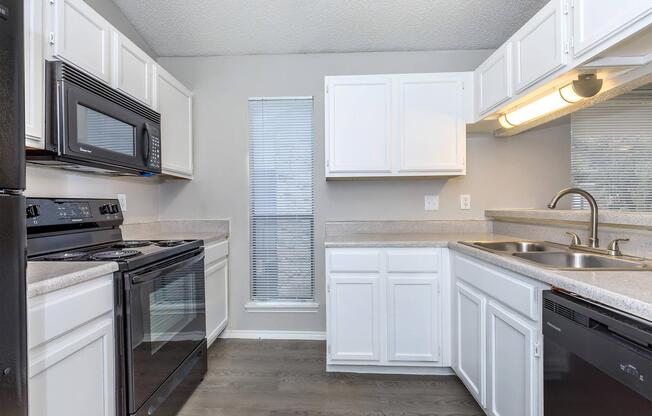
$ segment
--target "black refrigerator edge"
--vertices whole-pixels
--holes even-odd
[[[23,0],[0,0],[0,414],[4,416],[27,416],[27,341],[26,302],[26,253],[25,198],[23,194],[25,187],[24,85]]]

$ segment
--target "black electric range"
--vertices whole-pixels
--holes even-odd
[[[120,228],[123,218],[118,200],[103,199],[27,198],[27,248],[29,261],[115,261],[120,269],[115,275],[116,375],[116,406],[118,416],[141,415],[171,416],[175,415],[203,378],[207,368],[205,330],[204,255],[203,242],[199,240],[123,240]]]

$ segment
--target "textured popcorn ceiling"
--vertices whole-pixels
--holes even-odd
[[[506,40],[545,4],[546,0],[123,0],[113,0],[150,45],[162,56],[232,55],[337,52],[480,49],[494,49]]]

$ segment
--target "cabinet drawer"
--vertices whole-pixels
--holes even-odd
[[[342,250],[331,250],[328,257],[329,257],[330,272],[379,272],[381,263],[381,251],[374,249],[344,249]]]
[[[209,265],[224,258],[228,256],[229,247],[228,246],[228,240],[226,240],[221,242],[205,246],[205,264]]]
[[[509,272],[499,270],[479,261],[473,260],[456,254],[455,259],[455,269],[456,277],[474,286],[505,305],[533,320],[538,321],[538,317],[536,304],[537,290],[535,285],[524,280]]]
[[[28,310],[28,345],[30,349],[42,344],[74,329],[104,314],[113,310],[113,275],[108,275],[103,277],[30,299]]]
[[[398,273],[402,272],[411,273],[434,273],[439,272],[441,260],[440,249],[418,249],[410,248],[408,249],[393,249],[387,251],[387,272],[392,273]]]

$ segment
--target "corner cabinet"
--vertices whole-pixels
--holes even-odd
[[[327,371],[386,372],[413,374],[434,373],[449,365],[449,326],[444,324],[448,318],[446,297],[441,293],[448,290],[445,267],[442,263],[443,250],[438,248],[330,248],[326,250],[327,318]]]
[[[453,258],[454,281],[453,286],[453,369],[486,413],[491,416],[543,416],[543,381],[541,307],[543,290],[550,289],[547,285],[455,252]]]
[[[28,370],[29,416],[64,415],[85,415],[112,416],[116,415],[115,346],[113,299],[113,275],[107,275],[97,279],[39,296],[28,300]]]
[[[472,108],[471,98],[473,83],[472,73],[437,73],[431,74],[375,75],[325,77],[326,178],[407,177],[465,175],[465,170],[466,133],[465,118]]]
[[[154,100],[156,109],[161,115],[162,165],[163,174],[191,179],[193,175],[193,156],[192,111],[192,93],[160,66],[156,65],[154,69],[155,77]]]

